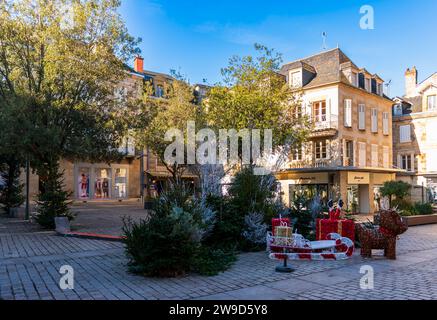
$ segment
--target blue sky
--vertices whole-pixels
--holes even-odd
[[[230,56],[252,54],[255,41],[282,52],[284,63],[322,51],[322,31],[327,32],[327,49],[339,47],[360,67],[364,67],[372,73],[378,73],[385,81],[392,80],[390,95],[402,95],[404,91],[404,72],[406,68],[415,65],[419,71],[419,82],[437,70],[437,1],[433,0],[414,1],[410,0],[307,0],[303,1],[293,0],[248,1],[244,0],[199,1],[191,0],[178,1],[162,0],[122,0],[120,11],[132,35],[143,39],[141,47],[146,69],[166,73],[171,69],[179,70],[183,74],[193,83],[202,82],[204,78],[211,84],[221,80],[220,69],[226,65]],[[370,5],[374,8],[375,20],[375,30],[362,30],[359,26],[361,15],[359,11],[362,5]]]

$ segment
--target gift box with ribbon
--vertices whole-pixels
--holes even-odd
[[[292,229],[290,226],[290,220],[287,218],[274,218],[276,219],[272,219],[272,231],[273,235],[275,238],[275,245],[282,246],[288,246],[292,244]]]
[[[346,237],[355,242],[355,224],[353,220],[345,220],[323,219],[316,219],[316,240],[326,240],[328,235],[331,233],[339,233],[342,237]]]

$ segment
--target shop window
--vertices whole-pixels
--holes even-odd
[[[88,168],[79,168],[78,181],[77,180],[78,186],[77,192],[79,200],[80,199],[88,199],[90,196],[90,169]]]
[[[125,168],[116,168],[115,171],[114,191],[116,199],[117,198],[126,198],[127,196],[127,169]]]
[[[110,194],[111,186],[111,182],[110,184],[111,176],[110,169],[104,168],[96,168],[95,171],[95,176],[94,197],[97,199],[107,199],[111,197],[111,192]]]

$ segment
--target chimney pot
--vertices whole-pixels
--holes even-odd
[[[415,65],[412,69],[408,68],[407,69],[405,73],[405,96],[409,97],[417,95],[416,94],[416,89],[418,81],[418,73],[416,68]]]
[[[140,56],[136,56],[134,62],[134,69],[136,72],[143,73],[144,71],[144,59]]]

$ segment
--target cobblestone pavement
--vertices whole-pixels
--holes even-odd
[[[77,215],[72,224],[72,230],[81,232],[96,233],[118,236],[122,234],[122,217],[129,216],[134,220],[138,220],[146,217],[146,212],[139,200],[132,199],[121,202],[110,201],[100,202],[90,202],[84,203],[76,201],[71,207],[71,210]]]
[[[437,299],[437,224],[411,228],[400,238],[397,261],[388,261],[381,256],[381,252],[375,251],[379,256],[373,259],[363,260],[358,253],[350,260],[342,261],[308,262],[292,262],[296,272],[289,274],[275,273],[274,268],[277,262],[269,260],[264,252],[240,254],[238,260],[230,270],[213,277],[206,277],[195,275],[170,279],[146,278],[128,273],[122,243],[95,240],[61,237],[53,233],[30,230],[23,226],[11,232],[0,232],[0,297],[7,300],[12,299],[127,299],[291,299]],[[74,268],[75,290],[61,290],[59,286],[60,275],[59,270],[62,265],[70,265]],[[359,271],[362,265],[371,265],[375,270],[374,290],[360,290],[359,281],[362,276]],[[0,219],[0,228],[12,224],[13,220]]]

